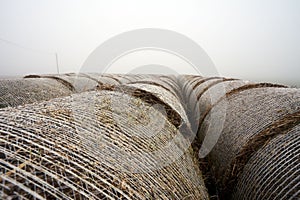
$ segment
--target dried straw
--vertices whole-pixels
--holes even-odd
[[[200,127],[198,132],[201,143],[203,140],[204,150],[207,144],[207,149],[212,149],[208,145],[213,145],[214,135],[218,130],[222,130],[221,134],[209,155],[209,160],[212,171],[215,177],[220,191],[223,198],[229,198],[230,195],[236,183],[236,179],[239,177],[244,166],[247,162],[239,165],[239,170],[234,172],[238,167],[236,161],[237,157],[244,151],[245,146],[253,146],[259,142],[250,143],[259,133],[270,126],[276,121],[300,109],[300,91],[296,89],[284,88],[278,88],[283,86],[268,84],[257,84],[247,85],[237,88],[229,82],[222,84],[229,84],[229,87],[225,87],[226,97],[217,98],[213,104],[208,97],[208,91],[214,88],[209,89],[201,96],[199,106],[205,112],[201,112],[199,121]],[[224,122],[218,119],[225,115]],[[245,84],[236,81],[237,84]],[[206,139],[207,136],[212,139]]]
[[[205,187],[191,149],[179,156],[178,155],[188,143],[178,130],[169,114],[177,112],[169,112],[166,116],[152,106],[151,102],[160,103],[159,99],[146,93],[138,93],[134,87],[136,93],[128,92],[123,86],[122,91],[118,89],[102,90],[71,95],[73,97],[57,98],[46,102],[30,104],[19,108],[8,108],[0,111],[0,122],[1,174],[0,191],[2,198],[47,199],[181,199],[208,199]],[[167,148],[169,143],[179,136],[176,142],[177,148]],[[161,122],[164,122],[161,129],[155,129],[159,126]],[[161,166],[166,160],[173,161]],[[155,135],[148,135],[156,131]],[[148,118],[157,119],[152,121]],[[162,106],[168,105],[164,102]],[[146,94],[147,98],[142,97]]]

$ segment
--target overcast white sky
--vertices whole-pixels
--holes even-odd
[[[141,28],[157,28],[173,30],[185,35],[195,41],[205,50],[216,66],[220,75],[248,79],[272,81],[296,84],[300,85],[299,77],[300,71],[300,1],[296,0],[188,0],[181,1],[167,0],[153,0],[149,1],[137,0],[113,0],[107,1],[77,0],[0,0],[0,61],[1,75],[20,75],[34,73],[56,73],[56,65],[54,52],[58,52],[60,72],[78,71],[90,53],[103,42],[112,37],[123,32]],[[180,73],[193,73],[190,69],[181,62],[174,59],[174,70]],[[114,72],[124,72],[124,68],[129,67],[125,57],[123,63],[119,60],[114,67]],[[149,53],[148,60],[158,55]],[[141,58],[141,54],[129,57]]]

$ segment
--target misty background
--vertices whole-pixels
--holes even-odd
[[[0,76],[11,76],[31,74],[57,73],[55,52],[57,53],[60,72],[79,72],[83,63],[94,49],[110,38],[123,32],[143,28],[158,28],[171,30],[183,34],[198,43],[206,52],[212,60],[221,76],[232,77],[262,81],[269,81],[300,86],[299,76],[300,72],[300,0],[231,0],[224,1],[210,0],[187,0],[183,1],[159,0],[146,1],[136,0],[119,1],[65,0],[46,0],[42,1],[28,0],[0,0]],[[135,65],[163,64],[168,66],[178,73],[192,74],[196,73],[188,64],[179,59],[165,53],[144,51],[134,53],[115,62],[108,72],[119,73],[127,73]],[[156,73],[160,70],[155,67]]]

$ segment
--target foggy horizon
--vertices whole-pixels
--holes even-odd
[[[57,73],[55,56],[57,52],[60,73],[81,72],[82,65],[88,57],[97,47],[110,38],[127,31],[145,28],[154,28],[170,30],[184,35],[199,44],[212,60],[220,76],[231,77],[257,81],[267,81],[300,86],[299,76],[300,62],[300,2],[295,0],[287,0],[239,1],[235,0],[225,1],[192,0],[175,2],[171,1],[159,1],[143,2],[135,0],[123,2],[113,1],[108,2],[91,0],[85,1],[35,1],[31,0],[25,1],[11,0],[13,1],[0,1],[0,39],[1,77],[8,76],[20,76],[30,74],[42,74]],[[158,64],[163,63],[179,74],[197,74],[188,64],[165,53],[141,52],[131,54],[115,63],[107,73],[129,73],[132,66]],[[153,73],[159,73],[161,69],[155,68]]]

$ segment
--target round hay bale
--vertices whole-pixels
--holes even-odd
[[[56,80],[64,84],[70,85],[71,88],[73,88],[74,92],[82,92],[86,91],[95,90],[98,84],[98,82],[85,76],[79,74],[79,75],[72,76],[68,75],[45,75],[41,77],[47,78],[51,78]]]
[[[102,90],[98,91],[75,94],[71,97],[59,98],[41,103],[30,104],[23,107],[0,110],[0,143],[1,153],[0,162],[1,168],[0,194],[1,198],[50,199],[177,199],[209,199],[199,169],[193,158],[193,154],[190,148],[179,157],[178,156],[186,141],[169,117],[164,115],[147,101],[137,94],[128,93],[112,90]],[[150,121],[151,116],[157,122],[164,122],[164,126],[152,137],[148,136],[157,126]],[[178,136],[177,148],[168,150],[168,143]],[[159,168],[154,168],[170,159],[170,163]],[[153,154],[159,150],[160,154]]]
[[[125,84],[130,82],[139,80],[140,79],[137,75],[129,74],[124,75],[118,74],[114,74],[113,76],[117,78],[118,78],[121,83],[121,84]]]
[[[195,89],[196,88],[200,85],[206,81],[213,79],[220,79],[220,77],[213,77],[209,78],[205,77],[197,77],[199,78],[195,78],[191,80],[188,80],[187,83],[186,87],[184,89],[185,95],[186,93],[186,98],[189,99],[191,98],[191,96]]]
[[[112,76],[104,74],[92,73],[86,73],[84,74],[95,80],[97,80],[98,83],[101,84],[114,85],[118,85],[122,83],[116,78]]]
[[[175,111],[180,115],[183,122],[179,122],[182,123],[184,123],[184,126],[186,126],[190,127],[189,121],[184,108],[183,107],[179,98],[180,97],[175,96],[171,91],[165,88],[160,85],[152,84],[154,83],[153,81],[150,85],[147,81],[146,83],[141,83],[127,84],[133,87],[147,92],[150,93],[158,98],[163,102],[168,105]],[[189,134],[191,133],[187,133],[185,134]]]
[[[70,88],[60,83],[55,80],[53,80],[46,78],[29,78],[25,79],[19,78],[13,79],[4,79],[0,80],[0,109],[9,106],[15,106],[32,103],[40,101],[48,100],[59,97],[67,96],[73,93]]]
[[[225,78],[219,77],[221,78],[215,78],[213,77],[212,79],[208,78],[204,80],[201,81],[202,83],[198,85],[198,83],[194,86],[192,91],[190,95],[189,93],[189,100],[190,98],[189,105],[190,105],[192,110],[194,110],[203,94],[207,92],[207,90],[208,90],[215,85],[225,82],[230,81],[237,80],[235,79],[229,78]],[[220,91],[218,92],[222,92],[224,95],[226,94],[222,84],[220,84]]]
[[[299,160],[300,154],[300,126],[299,113],[298,115],[298,124],[285,133],[284,131],[277,130],[273,130],[275,135],[270,141],[264,143],[250,158],[245,166],[241,169],[241,173],[237,181],[237,182],[232,199],[300,199],[300,164]]]
[[[142,80],[132,81],[126,84],[129,84],[127,85],[140,84],[155,85],[160,87],[172,94],[178,98],[180,98],[175,91],[170,85],[165,82],[161,80],[157,77],[152,77],[154,78],[140,79]]]
[[[199,86],[207,81],[213,80],[219,80],[223,78],[219,77],[209,77],[211,78],[196,76],[188,76],[184,75],[184,76],[179,77],[179,83],[181,86],[184,98],[185,105],[186,105],[185,109],[187,110],[187,114],[191,123],[193,132],[197,133],[199,124],[199,108],[194,105],[197,101],[197,96],[195,90]]]
[[[228,174],[232,173],[233,163],[235,159],[241,152],[243,148],[250,140],[252,138],[271,125],[275,121],[279,120],[285,116],[294,112],[300,110],[300,90],[288,88],[278,88],[274,87],[267,87],[247,89],[230,93],[228,93],[227,98],[222,98],[205,117],[203,122],[199,131],[200,137],[203,141],[203,149],[212,150],[209,154],[209,158],[213,172],[215,176],[220,189],[223,194],[228,192],[232,188],[228,182]],[[220,122],[217,116],[221,116],[224,115],[224,105],[226,105],[226,116],[225,121]],[[215,139],[214,134],[220,130],[222,130],[221,135],[217,138],[217,142],[214,146]]]
[[[196,124],[199,124],[199,121],[203,119],[204,116],[213,105],[215,104],[229,92],[245,85],[253,84],[253,82],[240,80],[234,80],[226,79],[226,80],[219,82],[214,82],[217,84],[215,84],[210,87],[205,91],[203,93],[200,98],[196,103],[194,111],[200,111],[197,113],[195,113],[195,117],[197,120]],[[193,105],[194,104],[190,105],[193,106]]]
[[[165,83],[169,85],[176,94],[182,101],[183,99],[183,98],[180,86],[179,85],[175,76],[159,76],[160,80],[164,81]]]
[[[183,91],[186,97],[186,100],[188,104],[189,110],[193,111],[195,106],[195,104],[197,101],[197,94],[201,92],[201,89],[206,87],[205,83],[208,81],[213,81],[218,80],[216,81],[223,79],[222,77],[208,77],[210,78],[204,77],[199,77],[191,80],[187,80],[187,82],[185,88],[183,88]]]
[[[185,75],[181,75],[177,78],[179,79],[179,83],[181,84],[181,87],[183,91],[187,92],[187,88],[190,87],[191,84],[196,81],[202,78],[202,77],[199,76],[191,77]]]

